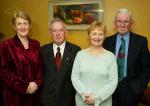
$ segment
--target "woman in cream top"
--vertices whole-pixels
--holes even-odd
[[[117,85],[118,80],[117,65],[115,57],[111,52],[104,49],[102,45],[105,37],[105,27],[103,23],[99,22],[93,22],[91,26],[88,31],[90,42],[90,46],[86,49],[84,49],[79,52],[78,53],[75,59],[72,72],[72,76],[71,77],[73,85],[77,92],[76,95],[75,100],[76,98],[76,106],[112,106],[112,98],[111,96],[115,90]]]

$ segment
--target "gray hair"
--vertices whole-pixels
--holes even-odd
[[[122,9],[118,9],[115,15],[115,21],[117,16],[119,16],[117,15],[121,13],[125,13],[129,14],[130,21],[131,19],[132,21],[131,15],[131,11],[129,9],[125,8],[120,8]]]
[[[48,23],[48,28],[51,29],[52,24],[56,23],[54,22],[59,22],[63,24],[64,29],[66,29],[66,25],[64,21],[59,18],[54,18],[53,20]]]

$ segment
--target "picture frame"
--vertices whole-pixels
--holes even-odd
[[[48,4],[48,20],[50,21],[56,17],[60,18],[61,19],[66,23],[67,29],[72,30],[86,30],[90,25],[93,21],[99,21],[99,20],[103,21],[104,12],[103,5],[103,0],[56,0],[52,1],[49,1]]]

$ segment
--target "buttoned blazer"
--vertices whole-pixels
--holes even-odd
[[[77,53],[80,49],[81,48],[71,43],[67,42],[66,43],[63,56],[62,59],[62,64],[60,69],[58,73],[58,71],[56,71],[56,67],[54,59],[53,43],[48,44],[42,47],[41,48],[41,53],[43,62],[44,74],[44,81],[41,92],[41,104],[44,106],[60,106],[61,103],[61,106],[73,106],[75,102],[74,103],[75,91],[71,82],[71,76],[72,68],[74,60],[75,57]]]

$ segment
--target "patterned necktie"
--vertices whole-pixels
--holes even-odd
[[[121,45],[119,49],[117,60],[118,68],[118,80],[121,81],[122,80],[124,76],[125,62],[125,41],[123,37],[121,39]]]
[[[58,72],[60,70],[61,62],[61,58],[60,47],[57,47],[57,51],[55,59],[55,62],[57,70]]]

